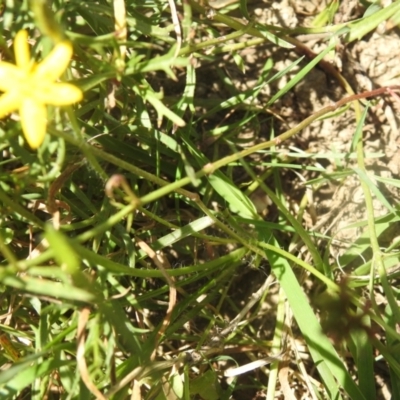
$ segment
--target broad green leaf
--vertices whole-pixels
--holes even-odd
[[[218,171],[207,178],[214,189],[227,203],[231,211],[235,213],[244,218],[255,218],[257,214],[256,208],[249,198],[231,181],[224,175]]]
[[[192,396],[197,395],[201,396],[202,399],[207,400],[216,400],[220,399],[220,394],[221,390],[220,386],[218,382],[217,375],[213,370],[209,369],[198,377],[190,381],[190,392]]]
[[[11,276],[6,276],[2,278],[2,283],[8,286],[31,293],[49,297],[74,301],[91,303],[95,301],[96,297],[94,294],[89,291],[90,287],[86,290],[64,283],[54,282],[52,281],[24,276],[19,277]]]
[[[321,326],[306,297],[288,261],[282,254],[279,244],[274,237],[264,238],[262,230],[260,233],[260,240],[268,240],[270,249],[266,250],[266,255],[270,263],[273,272],[279,281],[286,294],[291,309],[308,347],[310,353],[328,392],[329,398],[341,399],[338,385],[344,388],[350,398],[363,400],[364,397],[359,388],[350,375],[344,362],[341,360],[329,339],[322,331]]]
[[[57,263],[60,265],[62,270],[71,275],[73,275],[80,271],[80,260],[78,256],[75,252],[72,245],[69,242],[66,236],[62,233],[53,228],[49,223],[45,229],[45,235],[44,235],[54,252]]]
[[[40,354],[34,354],[36,355],[26,357],[22,360],[4,371],[0,372],[0,397],[5,398],[13,398],[8,396],[15,391],[19,391],[27,387],[37,378],[51,375],[53,371],[57,370],[62,367],[73,364],[73,360],[65,361],[53,357],[47,360],[35,361],[34,360],[39,358]]]

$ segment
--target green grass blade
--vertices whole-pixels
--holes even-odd
[[[273,272],[279,281],[285,292],[297,323],[308,346],[314,362],[324,382],[330,398],[341,398],[338,388],[338,384],[342,387],[352,399],[364,399],[362,392],[353,380],[345,365],[338,355],[327,336],[322,331],[322,329],[291,267],[285,258],[270,250],[266,250],[266,254],[271,266]],[[269,240],[269,244],[275,246],[280,246],[272,236]]]

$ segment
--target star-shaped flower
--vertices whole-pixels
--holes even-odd
[[[22,30],[17,33],[14,42],[14,48],[16,65],[6,62],[0,61],[0,91],[5,92],[0,98],[0,119],[14,111],[18,110],[24,135],[28,143],[32,149],[37,149],[43,141],[46,133],[47,119],[47,105],[60,106],[68,105],[82,100],[83,95],[81,90],[72,84],[55,82],[66,69],[70,61],[73,51],[71,43],[67,41],[63,41],[57,44],[47,57],[41,63],[31,62],[27,31]]]

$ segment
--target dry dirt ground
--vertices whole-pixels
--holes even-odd
[[[356,93],[385,86],[400,84],[400,45],[399,30],[392,27],[389,22],[378,27],[375,32],[349,45],[338,47],[330,63],[338,68]],[[400,154],[399,119],[400,101],[398,97],[385,96],[376,99],[368,114],[363,132],[364,138],[365,153],[373,156],[365,161],[373,174],[384,177],[398,178],[400,173]],[[294,89],[275,104],[272,111],[283,120],[278,129],[282,132],[294,126],[316,111],[339,100],[347,95],[335,78],[322,68],[316,67]],[[313,204],[316,214],[310,217],[310,223],[319,225],[322,232],[333,234],[355,221],[365,218],[365,209],[360,186],[356,179],[349,178],[337,186],[325,187],[313,194]],[[292,141],[281,146],[281,152],[294,148],[313,154],[348,153],[356,130],[355,111],[351,109],[339,116],[315,122],[296,136]],[[291,28],[299,26],[308,26],[315,13],[320,10],[323,2],[319,1],[285,1],[276,2],[252,2],[252,11],[258,21],[270,24],[285,25]],[[260,53],[260,48],[247,48],[242,54],[246,61],[246,66],[256,66],[246,71],[246,79],[237,79],[237,85],[243,90],[252,85],[260,72],[256,68],[264,63],[266,57],[272,57],[275,63],[274,71],[282,70],[299,57],[296,52],[267,45]],[[341,23],[361,17],[364,10],[358,7],[359,1],[342,1],[334,22]],[[306,60],[272,86],[268,86],[263,94],[266,101],[296,73],[308,60]],[[324,42],[318,37],[300,35],[298,39],[317,54],[325,48]],[[387,194],[394,204],[398,203],[400,194],[397,190],[388,188]],[[338,240],[353,240],[356,232],[347,231],[339,234]],[[322,161],[328,171],[335,171],[337,167],[335,159]],[[386,211],[377,201],[375,210],[377,216]],[[355,162],[349,162],[348,166],[356,166]],[[304,175],[304,182],[312,177]]]
[[[379,26],[374,32],[349,45],[337,47],[334,57],[330,61],[346,78],[356,93],[390,85],[400,85],[400,43],[399,30],[388,22]],[[342,229],[353,223],[366,218],[364,199],[359,180],[352,176],[313,191],[310,200],[310,206],[303,220],[307,227],[335,238],[332,244],[331,256],[336,259],[360,233],[358,229]],[[399,179],[400,169],[399,147],[400,143],[400,97],[386,95],[375,99],[368,113],[363,131],[365,153],[373,156],[366,158],[367,169],[374,175],[389,178]],[[273,106],[271,112],[276,116],[275,123],[276,133],[281,133],[294,126],[316,111],[348,95],[333,76],[321,67],[316,67],[296,86]],[[356,129],[354,109],[350,108],[339,116],[314,123],[280,147],[280,151],[296,151],[317,154],[344,154],[349,152]],[[267,57],[274,59],[274,71],[281,71],[300,56],[295,51],[280,48],[270,44],[260,47],[244,49],[241,53],[246,65],[246,73],[240,74],[229,53],[218,67],[225,69],[238,89],[242,91],[255,84]],[[259,22],[290,27],[307,26],[326,2],[317,0],[311,1],[257,1],[249,1],[249,12]],[[295,206],[300,198],[289,194],[304,193],[304,183],[314,176],[308,171],[298,171],[294,174],[288,174],[285,190],[289,202]],[[361,17],[364,11],[358,1],[342,1],[333,23],[341,23]],[[265,88],[259,98],[260,103],[265,102],[310,60],[306,59],[280,80]],[[198,71],[198,93],[218,96],[212,91],[212,70],[205,68],[203,76],[201,65]],[[321,37],[300,35],[296,38],[317,54],[321,52],[325,45]],[[338,160],[334,156],[310,161],[316,166],[323,165],[328,172],[336,172]],[[380,399],[390,398],[387,385],[387,376],[385,372],[376,376]],[[391,204],[399,204],[400,191],[391,185],[382,189]],[[384,214],[387,210],[377,200],[374,204],[376,216]],[[270,135],[269,127],[261,127],[256,141],[266,140],[262,135]],[[262,399],[265,393],[259,392],[243,398]],[[356,166],[356,159],[350,159],[346,161],[348,167]],[[303,398],[301,387],[297,387],[296,398]],[[394,232],[388,241],[392,241],[398,235]]]

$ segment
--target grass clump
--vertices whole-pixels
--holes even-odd
[[[24,113],[19,106],[1,122],[0,238],[1,342],[0,398],[197,399],[251,399],[258,394],[270,399],[282,397],[375,399],[378,368],[397,399],[400,372],[397,325],[399,321],[397,281],[398,243],[390,232],[399,220],[398,209],[382,186],[399,187],[398,180],[376,176],[368,168],[368,160],[380,157],[364,150],[363,129],[376,97],[396,96],[396,85],[356,93],[344,75],[327,61],[340,43],[354,43],[400,12],[399,0],[384,8],[359,3],[365,12],[357,20],[333,24],[337,2],[331,2],[307,25],[258,21],[253,13],[260,2],[235,2],[157,1],[25,1],[7,1],[2,5],[1,30],[2,62],[16,63],[11,45],[20,30],[29,32],[32,60],[25,59],[28,70],[47,57],[61,42],[73,45],[70,64],[61,79],[84,94],[67,103],[43,101],[47,116]],[[344,227],[358,231],[339,254],[335,255],[335,233],[319,229],[310,192],[319,197],[321,188],[341,184],[353,178],[362,189],[366,217]],[[329,103],[296,121],[282,118],[285,102],[318,66],[330,76],[338,90]],[[345,151],[301,151],[294,138],[314,123],[342,117],[346,112],[354,123],[353,140]],[[321,35],[323,49],[316,53],[297,39],[297,35]],[[38,81],[33,94],[22,87],[18,95],[42,100]],[[373,201],[378,201],[386,211],[377,217]],[[383,249],[381,234],[392,235]],[[45,122],[46,135],[34,140]],[[278,54],[285,54],[286,62],[280,63]],[[325,167],[334,160],[336,170]]]

